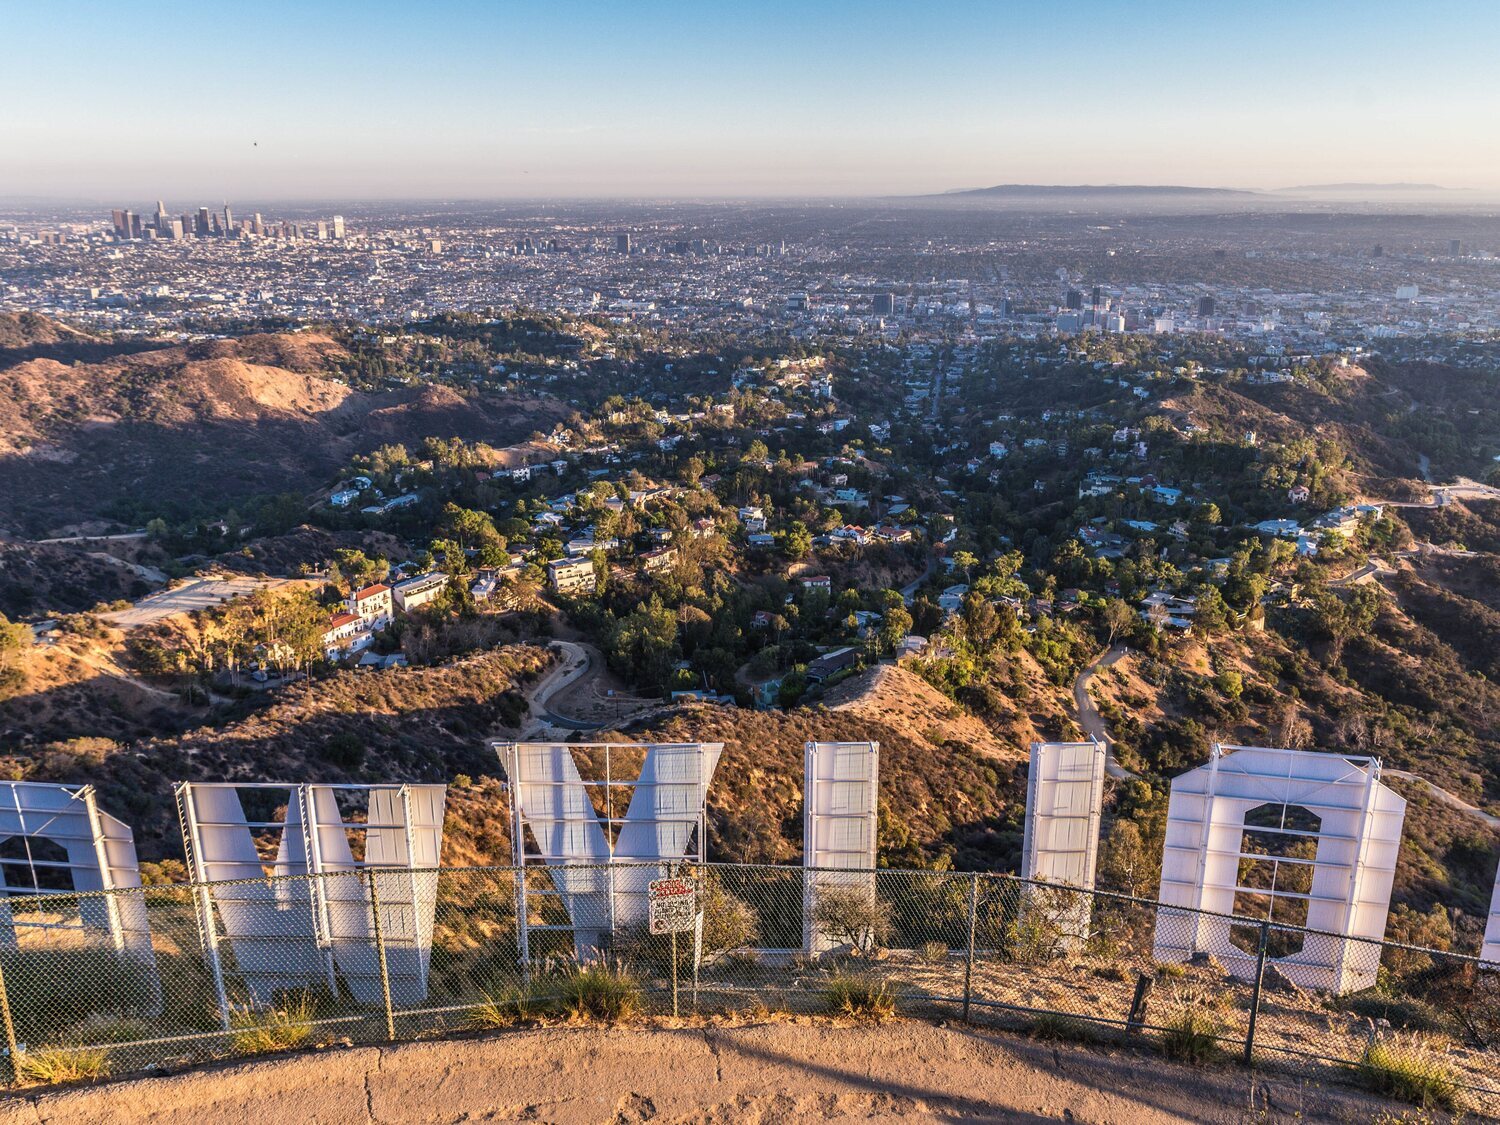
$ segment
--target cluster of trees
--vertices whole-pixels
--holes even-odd
[[[4,614],[0,614],[0,700],[12,695],[23,687],[26,681],[24,662],[25,654],[31,643],[32,635],[30,628],[23,623],[10,621]]]
[[[278,590],[259,589],[248,596],[153,628],[133,631],[128,642],[133,661],[145,674],[166,677],[201,677],[210,680],[223,672],[235,679],[253,665],[279,672],[306,670],[323,656],[322,637],[327,627],[328,612],[306,588],[295,588]]]

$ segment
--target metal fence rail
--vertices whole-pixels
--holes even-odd
[[[839,871],[772,866],[693,865],[681,871],[696,885],[701,929],[680,936],[650,933],[639,910],[645,882],[663,874],[663,864],[380,870],[8,899],[14,938],[0,949],[0,1031],[12,1081],[55,1081],[247,1055],[329,1041],[372,1043],[519,1020],[577,994],[579,961],[608,965],[604,978],[626,980],[644,1013],[663,1014],[680,1009],[712,1012],[753,1007],[825,1011],[852,979],[889,997],[899,1011],[952,1015],[1039,1035],[1140,1044],[1188,1061],[1230,1060],[1276,1068],[1344,1070],[1385,1091],[1500,1113],[1500,966],[1446,951],[1363,941],[1263,920],[1214,915],[1107,892],[1087,892],[1002,875],[901,870]],[[99,909],[107,895],[128,895],[149,921],[150,947],[112,943],[107,932],[56,924]],[[1334,961],[1367,969],[1375,986],[1344,995],[1307,985],[1306,967]],[[1198,950],[1177,961],[1156,960],[1167,945]]]

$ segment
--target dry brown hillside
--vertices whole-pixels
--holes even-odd
[[[82,338],[83,334],[72,328],[37,313],[27,312],[10,313],[0,312],[0,352],[13,351],[42,346],[54,345],[72,339]]]
[[[1029,720],[1019,716],[1011,730],[995,731],[912,672],[899,666],[880,665],[835,686],[823,699],[828,709],[886,724],[910,738],[942,742],[954,741],[964,743],[983,755],[1006,761],[1025,760],[1030,743],[1039,737]]]
[[[142,860],[181,857],[171,783],[182,780],[387,781],[450,781],[463,773],[476,777],[498,773],[498,762],[486,747],[486,738],[512,736],[526,708],[520,692],[554,657],[537,646],[518,645],[483,653],[439,667],[386,670],[381,673],[346,672],[287,688],[251,705],[256,709],[222,726],[200,726],[184,733],[134,741],[82,736],[48,745],[0,738],[0,773],[20,779],[96,784],[103,807],[133,826]],[[102,666],[84,684],[101,700],[103,691],[118,692],[121,705],[152,706],[137,687],[113,678]],[[467,826],[460,802],[452,827],[456,840],[476,834],[480,826]],[[24,705],[46,702],[48,690],[40,684],[29,700],[10,701]],[[476,818],[503,817],[503,806],[497,803]],[[505,852],[487,859],[504,863]],[[479,858],[472,847],[465,850],[471,860]],[[174,710],[169,700],[162,699],[163,710]]]
[[[997,761],[991,750],[934,730],[925,735],[851,712],[814,707],[784,712],[759,712],[712,706],[693,706],[627,737],[637,741],[724,741],[725,750],[709,793],[710,859],[734,862],[781,862],[801,856],[804,747],[807,741],[878,741],[881,747],[879,860],[892,867],[947,865],[979,869],[1012,867],[1018,859],[1025,769],[1012,761]]]
[[[314,331],[182,344],[168,343],[88,361],[0,354],[0,528],[33,536],[87,518],[127,512],[140,519],[180,504],[212,508],[279,491],[307,491],[320,486],[351,456],[391,441],[418,446],[425,437],[458,437],[502,446],[565,414],[562,406],[549,400],[488,399],[430,385],[371,394],[355,391],[334,376],[329,363],[343,353],[337,342]]]

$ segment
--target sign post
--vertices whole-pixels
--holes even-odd
[[[666,933],[670,935],[670,952],[672,979],[673,1011],[674,1019],[679,1015],[678,969],[677,958],[677,933],[694,930],[697,913],[697,896],[695,883],[689,878],[674,877],[650,881],[648,885],[648,910],[649,932],[654,935]]]

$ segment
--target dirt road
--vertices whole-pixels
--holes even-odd
[[[727,1028],[656,1030],[554,1029],[503,1033],[490,1038],[336,1050],[58,1093],[12,1097],[0,1103],[0,1125],[197,1124],[208,1121],[351,1123],[526,1121],[579,1124],[657,1121],[765,1125],[833,1119],[926,1122],[978,1121],[1112,1123],[1136,1125],[1189,1121],[1206,1123],[1374,1121],[1393,1106],[1356,1092],[1233,1067],[1190,1068],[1166,1063],[1153,1054],[1101,1051],[988,1033],[975,1028],[904,1021],[883,1027],[844,1027],[805,1020]]]

